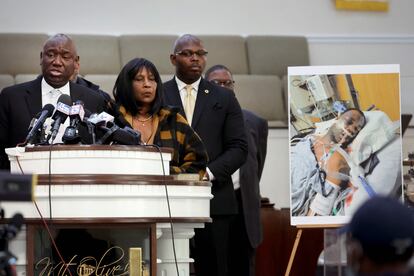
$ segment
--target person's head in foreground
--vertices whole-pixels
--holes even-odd
[[[414,248],[414,210],[410,209],[397,200],[389,197],[382,197],[378,196],[370,199],[366,202],[356,211],[351,220],[343,229],[347,234],[347,250],[348,268],[356,275],[410,275],[409,270],[408,263],[413,254]]]

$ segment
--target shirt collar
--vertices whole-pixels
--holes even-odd
[[[46,95],[47,94],[53,90],[57,89],[58,90],[63,94],[70,95],[70,93],[69,82],[68,82],[63,86],[59,88],[55,88],[50,85],[46,82],[45,78],[43,76],[41,84],[42,94],[42,95]]]
[[[187,84],[182,81],[176,76],[175,75],[175,79],[177,83],[178,89],[180,91],[184,89],[187,85],[191,85],[193,89],[197,92],[198,90],[201,79],[201,77],[196,81],[190,84]]]

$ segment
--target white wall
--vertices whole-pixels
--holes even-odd
[[[414,0],[390,0],[390,12],[366,12],[336,11],[333,0],[226,0],[194,1],[152,0],[148,1],[134,0],[78,0],[66,1],[46,0],[0,0],[0,32],[43,33],[53,34],[57,32],[87,34],[177,34],[190,33],[199,34],[274,35],[303,35],[308,37],[309,41],[311,65],[367,64],[384,63],[401,64],[402,111],[410,113],[414,111],[414,18],[412,14],[414,7]],[[262,195],[268,197],[279,207],[289,207],[288,137],[287,130],[271,130],[269,134],[268,155],[261,185]]]
[[[303,35],[339,34],[343,35],[368,34],[405,35],[414,33],[412,12],[414,5],[413,0],[390,0],[390,12],[360,12],[336,11],[333,0],[225,0],[194,1],[154,0],[147,1],[137,0],[70,0],[66,1],[46,0],[0,0],[0,32],[47,32],[116,34],[137,33],[176,34],[184,33],[207,34],[272,34]]]

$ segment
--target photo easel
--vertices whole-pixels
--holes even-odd
[[[339,224],[336,225],[297,225],[296,227],[298,230],[296,236],[295,241],[293,245],[288,264],[285,272],[285,276],[289,276],[290,275],[293,264],[297,250],[298,249],[301,238],[302,237],[303,229],[318,228],[323,228],[324,230],[331,229],[337,229],[343,226]]]
[[[302,255],[296,256],[301,247],[300,242],[304,234],[303,229],[318,228],[324,231],[323,262],[325,271],[332,268],[336,270],[343,268],[345,248],[343,247],[344,235],[340,236],[335,229],[348,222],[346,216],[350,216],[364,199],[375,195],[376,189],[389,191],[390,195],[395,192],[394,186],[398,178],[399,164],[394,161],[401,157],[401,141],[397,141],[398,131],[397,122],[401,119],[400,130],[402,135],[408,126],[411,114],[401,116],[400,103],[400,65],[390,64],[388,65],[319,66],[288,67],[288,87],[290,158],[291,188],[291,225],[298,228],[284,276],[295,274],[292,270],[295,258],[299,259]],[[311,216],[308,198],[317,194],[325,196],[325,192],[319,183],[325,183],[327,173],[326,154],[339,151],[349,164],[349,169],[356,168],[367,161],[369,157],[390,161],[391,166],[384,162],[379,162],[362,176],[370,175],[369,181],[358,174],[357,188],[344,196],[351,196],[347,213],[327,210],[327,216]],[[348,111],[356,113],[352,116],[358,116],[359,130],[348,142],[340,141],[349,130],[340,130],[346,129],[344,119],[339,117]],[[381,135],[383,143],[373,143],[379,133],[378,128],[388,135]],[[310,172],[314,173],[316,167],[319,178],[310,179]],[[381,175],[382,171],[392,170],[395,174]],[[333,167],[331,175],[340,172],[339,168]],[[338,144],[336,148],[325,148],[325,145]],[[297,134],[312,129],[303,137]],[[376,154],[376,156],[361,154],[367,152]],[[345,184],[348,178],[337,181]],[[341,147],[350,149],[346,153]],[[358,188],[361,192],[353,193]],[[337,121],[331,122],[333,116]],[[314,194],[308,193],[311,188]],[[387,100],[375,101],[380,98]],[[346,197],[340,197],[344,202]],[[337,136],[341,139],[331,138]]]

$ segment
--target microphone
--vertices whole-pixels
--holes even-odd
[[[4,226],[3,229],[0,230],[0,238],[6,240],[10,240],[14,238],[18,233],[21,229],[21,228],[24,223],[24,218],[21,213],[16,213],[11,219],[10,223]]]
[[[91,123],[98,114],[96,113],[91,113],[87,108],[83,108],[85,113],[84,120],[80,122],[87,127],[88,133],[92,138],[92,144],[95,144],[96,142],[95,125],[92,123]],[[91,122],[90,120],[91,118]]]
[[[61,124],[63,124],[66,120],[70,112],[71,106],[72,101],[70,96],[65,94],[62,94],[59,98],[57,104],[55,112],[52,118],[54,121],[52,125],[51,134],[50,133],[51,138],[51,142],[52,144],[57,135]]]
[[[90,115],[88,119],[86,121],[86,125],[87,123],[89,133],[92,133],[92,140],[93,144],[103,144],[101,139],[98,141],[96,141],[96,136],[102,135],[102,132],[98,133],[97,129],[102,129],[104,130],[104,136],[106,132],[107,133],[108,133],[108,129],[106,126],[108,122],[112,122],[114,121],[114,117],[109,114],[105,112],[101,112],[100,114],[96,114],[96,113]]]
[[[105,112],[101,112],[95,116],[90,116],[88,120],[90,122],[96,126],[101,125],[105,125],[105,127],[108,122],[114,122],[114,117],[111,115]],[[92,115],[94,115],[93,113]]]
[[[141,136],[140,132],[136,131],[131,128],[127,127],[121,128],[114,123],[114,117],[106,112],[101,112],[99,115],[91,114],[87,121],[93,125],[94,125],[95,129],[101,131],[97,134],[101,134],[99,139],[95,144],[108,144],[112,142],[119,144],[126,145],[141,145]]]
[[[86,117],[84,121],[88,127],[90,133],[92,133],[93,144],[109,144],[112,142],[117,144],[126,145],[141,145],[141,136],[140,132],[136,131],[131,128],[127,127],[121,128],[114,123],[114,117],[106,112],[102,112],[98,114],[94,113],[92,114],[88,111],[85,112],[90,116],[86,119]],[[99,141],[95,141],[96,139],[95,135],[99,137]]]
[[[63,136],[62,137],[62,141],[66,144],[76,144],[80,142],[81,138],[78,132],[78,127],[79,123],[83,121],[85,115],[84,104],[82,101],[79,100],[75,102],[75,103],[71,108],[69,114],[70,121],[70,125],[66,128]]]
[[[141,145],[141,133],[129,127],[121,128],[114,123],[108,122],[107,126],[98,126],[99,129],[104,131],[104,135],[97,141],[97,144],[110,144],[111,142],[122,145]]]
[[[117,144],[124,145],[140,145],[141,143],[141,133],[129,127],[125,127],[123,128],[119,128],[113,132],[112,136],[110,140],[115,143]]]
[[[35,139],[37,135],[36,135],[43,125],[46,119],[51,116],[55,108],[52,104],[46,104],[43,108],[41,112],[38,113],[36,117],[32,119],[32,120],[29,127],[29,132],[25,140],[25,144],[29,144],[33,143],[34,137]],[[37,121],[35,118],[38,117]]]

